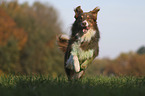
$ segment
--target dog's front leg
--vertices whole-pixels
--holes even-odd
[[[85,68],[86,70],[89,65],[90,64],[91,64],[94,58],[90,58],[92,59],[88,59],[84,61],[81,65],[81,69],[83,69],[84,70]]]
[[[80,66],[78,58],[76,55],[70,55],[70,56],[66,63],[66,68],[73,70],[76,72],[79,72],[80,70]]]

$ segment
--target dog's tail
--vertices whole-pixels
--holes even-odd
[[[65,53],[67,49],[69,38],[69,36],[67,35],[62,34],[63,35],[59,35],[57,38],[57,45],[58,45],[60,50]]]

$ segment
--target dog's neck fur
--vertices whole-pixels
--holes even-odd
[[[92,29],[89,29],[87,33],[83,35],[80,39],[81,42],[90,42],[91,38],[94,37],[95,33],[96,35],[96,31]]]

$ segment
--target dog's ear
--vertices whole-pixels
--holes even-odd
[[[83,9],[82,11],[81,6],[79,6],[74,10],[75,12],[75,18],[79,18],[78,17],[82,12],[83,14]]]
[[[97,7],[95,8],[91,11],[90,12],[93,16],[96,21],[97,19],[97,14],[100,9],[101,8]]]

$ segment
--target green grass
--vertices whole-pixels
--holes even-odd
[[[0,76],[0,96],[145,96],[145,77],[109,77],[99,76],[87,78],[83,78],[82,80],[72,81],[70,82],[65,78],[64,77],[52,78],[48,76],[19,76],[9,75],[7,76]]]

